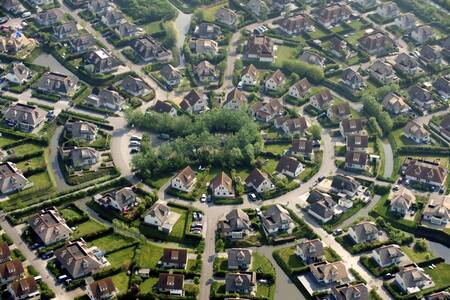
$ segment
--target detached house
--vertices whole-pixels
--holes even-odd
[[[167,293],[171,295],[179,296],[183,296],[184,294],[184,275],[180,274],[159,273],[159,278],[157,283],[156,286],[157,291],[161,293]]]
[[[364,129],[364,123],[362,119],[345,119],[340,122],[339,129],[342,136],[345,137],[348,135],[355,134],[359,134],[363,133]]]
[[[98,95],[91,94],[87,99],[87,103],[95,107],[100,107],[108,109],[114,111],[121,111],[126,101],[125,100],[118,92],[111,90],[105,89],[101,89]]]
[[[126,75],[120,83],[119,86],[124,91],[129,94],[136,97],[144,96],[144,95],[148,94],[149,90],[150,90],[147,84],[140,78],[131,76],[132,75]]]
[[[249,59],[257,60],[263,62],[273,62],[275,58],[275,47],[273,41],[269,38],[265,36],[251,36],[248,40],[244,48],[244,58]]]
[[[380,232],[375,224],[367,221],[364,221],[358,224],[357,224],[350,227],[348,233],[350,238],[357,244],[371,242],[377,240],[379,235],[382,232]]]
[[[18,129],[23,131],[30,132],[40,126],[45,120],[46,116],[46,112],[40,108],[32,105],[28,105],[20,103],[12,105],[6,109],[3,113],[3,117],[5,122],[8,126],[17,126]]]
[[[409,189],[405,188],[401,188],[400,190],[394,193],[393,192],[393,197],[390,201],[390,211],[396,214],[403,216],[405,216],[410,209],[415,203],[416,202],[416,198],[412,192]]]
[[[197,92],[195,89],[192,89],[183,99],[180,105],[181,108],[189,113],[201,113],[206,111],[209,110],[208,101],[208,97],[206,94]]]
[[[420,290],[428,288],[433,286],[434,284],[431,278],[428,274],[424,272],[424,270],[414,265],[407,265],[409,266],[402,267],[398,273],[396,273],[394,281],[403,293],[412,294],[419,292]]]
[[[239,89],[235,88],[232,90],[227,94],[225,102],[224,102],[222,107],[226,109],[229,109],[236,110],[243,107],[246,104],[247,100],[246,96]]]
[[[288,92],[289,96],[290,96],[297,99],[304,98],[307,94],[310,88],[311,88],[311,83],[310,85],[309,81],[305,78],[298,81],[293,85],[289,88]]]
[[[432,38],[433,34],[433,30],[431,26],[427,25],[424,25],[417,27],[411,31],[410,35],[413,40],[418,44],[422,44]]]
[[[176,116],[177,115],[177,111],[170,103],[163,101],[157,100],[155,104],[152,108],[152,110],[158,113],[166,113],[172,116]]]
[[[201,83],[207,83],[212,82],[217,80],[218,78],[215,66],[206,60],[202,61],[197,65],[193,68],[197,78]]]
[[[341,300],[351,300],[355,299],[364,300],[369,300],[370,298],[368,289],[365,284],[361,283],[355,284],[351,284],[347,283],[342,285],[334,286],[331,289],[332,296],[335,297],[332,299]]]
[[[69,151],[69,156],[72,166],[76,168],[83,168],[92,166],[99,162],[100,156],[99,152],[95,149],[90,147],[81,147],[79,148],[74,148]]]
[[[211,179],[210,187],[213,196],[219,198],[233,198],[235,197],[235,193],[232,180],[228,175],[223,172],[220,172],[212,181]]]
[[[325,194],[316,190],[312,190],[307,198],[308,208],[308,213],[318,220],[323,224],[329,222],[333,218],[335,209],[337,205],[335,201],[327,194]]]
[[[213,40],[209,39],[194,39],[190,41],[190,47],[196,54],[203,55],[216,55],[219,51],[219,47],[217,42]]]
[[[52,72],[46,72],[40,79],[37,84],[37,89],[41,92],[46,93],[57,94],[64,97],[72,97],[75,93],[77,86],[77,80],[69,76],[63,74]]]
[[[305,50],[300,57],[300,61],[301,60],[309,64],[316,65],[322,67],[324,67],[325,61],[325,59],[319,54],[315,52],[307,50]]]
[[[407,179],[420,182],[439,188],[443,186],[448,175],[448,170],[437,163],[424,160],[418,159],[407,158],[404,163],[402,167],[402,174],[404,174]]]
[[[112,55],[108,53],[103,49],[98,50],[94,50],[89,52],[85,58],[85,69],[93,73],[99,74],[103,74],[115,72],[119,68],[120,64],[119,60]]]
[[[87,10],[94,15],[103,15],[107,10],[110,6],[110,2],[106,0],[92,0],[87,3]]]
[[[440,195],[432,194],[429,199],[427,204],[422,214],[423,220],[439,226],[444,225],[444,226],[450,222],[450,196],[446,195]]]
[[[118,291],[115,286],[111,278],[109,276],[108,278],[104,278],[96,281],[93,281],[87,284],[87,288],[86,289],[88,297],[92,300],[103,300],[110,299],[114,298]]]
[[[284,85],[286,81],[286,77],[283,72],[279,69],[278,69],[268,77],[265,82],[265,88],[268,90],[275,91],[279,91]]]
[[[333,4],[321,9],[316,9],[316,19],[319,23],[325,27],[330,28],[340,24],[348,20],[351,15],[351,10],[347,6],[339,4]]]
[[[64,20],[64,13],[61,9],[57,8],[53,8],[46,11],[43,11],[37,14],[36,19],[36,23],[41,26],[51,26],[56,24]]]
[[[4,195],[22,190],[31,185],[29,181],[17,167],[14,163],[8,162],[0,163],[0,193]]]
[[[352,151],[347,151],[345,155],[345,168],[349,169],[364,170],[366,169],[367,165],[368,158],[368,154],[366,152]]]
[[[430,45],[426,45],[421,48],[420,53],[420,59],[427,65],[438,65],[442,62],[442,57],[440,53]]]
[[[216,20],[217,21],[228,26],[232,26],[236,25],[238,19],[238,15],[233,10],[223,7],[222,7],[216,12],[215,16]]]
[[[356,0],[355,2],[359,5],[365,10],[373,7],[377,5],[378,3],[378,1],[376,0]],[[340,300],[339,298],[338,300]]]
[[[187,265],[188,259],[188,254],[186,249],[180,249],[164,248],[163,255],[159,263],[160,263],[163,268],[170,269],[185,269]]]
[[[0,264],[0,284],[4,285],[13,281],[24,277],[25,273],[22,263],[17,259],[9,261]]]
[[[401,53],[396,57],[395,62],[395,68],[401,72],[408,75],[413,75],[417,72],[418,68],[418,64],[417,60],[413,57],[405,53]]]
[[[342,82],[353,90],[361,90],[365,85],[363,77],[357,72],[349,68],[342,73],[341,78]]]
[[[182,76],[181,72],[179,71],[174,67],[170,64],[165,64],[160,71],[160,74],[162,78],[166,84],[172,87],[176,86],[180,83]]]
[[[166,62],[172,60],[172,52],[166,49],[157,41],[149,35],[145,35],[140,37],[133,42],[131,46],[135,52],[138,57],[144,62],[148,63],[153,61],[160,62]]]
[[[268,122],[279,116],[280,116],[284,113],[284,109],[282,104],[276,99],[272,99],[267,103],[258,102],[254,104],[251,108],[252,115],[259,121]]]
[[[340,59],[346,59],[349,55],[349,50],[347,47],[347,42],[338,38],[334,36],[333,36],[327,43],[330,50],[333,55]]]
[[[78,35],[79,33],[77,26],[77,23],[74,21],[72,21],[53,27],[53,36],[55,40],[60,41],[68,40],[70,38]]]
[[[94,201],[103,207],[107,208],[111,208],[123,213],[127,212],[130,208],[136,207],[139,202],[137,195],[133,191],[132,187],[125,187],[120,189],[119,189],[108,192],[103,195],[99,195],[99,197],[94,197]]]
[[[279,161],[276,168],[276,171],[281,174],[294,178],[298,177],[303,170],[303,164],[299,161],[293,157],[286,156],[282,156]]]
[[[333,97],[329,89],[324,89],[322,90],[316,94],[310,97],[310,105],[317,109],[317,110],[322,111],[326,110],[330,105],[333,99]]]
[[[233,239],[241,239],[249,235],[251,231],[251,224],[249,216],[245,212],[238,208],[234,208],[224,217],[218,220],[218,230],[221,236],[226,238]]]
[[[400,14],[395,20],[395,25],[397,26],[401,29],[407,31],[414,29],[416,27],[417,19],[413,13],[403,13],[405,14]]]
[[[249,11],[258,17],[264,18],[268,13],[269,13],[270,9],[267,4],[265,0],[251,0],[247,2],[246,7]]]
[[[433,84],[433,86],[437,93],[444,99],[449,99],[450,97],[450,77],[439,77]]]
[[[249,270],[252,264],[252,250],[247,249],[243,248],[233,248],[227,250],[228,262],[228,270],[239,270],[244,271]]]
[[[391,1],[387,1],[389,2],[385,2],[378,6],[376,13],[384,19],[389,19],[394,18],[400,13],[400,9],[398,8],[397,4]]]
[[[67,122],[64,127],[65,127],[66,131],[70,133],[70,137],[73,139],[78,140],[82,140],[91,141],[95,140],[97,133],[98,129],[97,125],[83,121],[76,121],[72,122]]]
[[[69,51],[73,54],[77,54],[87,52],[95,49],[96,47],[96,41],[94,37],[90,34],[81,34],[83,35],[73,37],[68,40]]]
[[[9,293],[10,293],[14,300],[26,299],[29,298],[37,297],[40,293],[38,285],[34,277],[27,277],[25,278],[20,278],[15,280],[9,284],[8,285],[7,289]]]
[[[343,193],[347,195],[349,197],[353,197],[356,193],[358,189],[359,185],[359,183],[352,177],[338,174],[333,177],[333,178],[331,186],[332,191],[336,192],[337,193]]]
[[[120,25],[121,23],[126,22],[124,14],[120,11],[114,8],[110,7],[101,15],[101,22],[106,26],[110,28],[114,28]]]
[[[242,85],[254,86],[258,84],[258,71],[254,65],[253,64],[249,64],[251,65],[246,66],[242,72],[241,77],[241,82],[244,84]]]
[[[225,293],[230,294],[249,295],[254,296],[256,295],[257,285],[256,272],[249,273],[251,274],[243,273],[227,273],[225,277]]]
[[[297,256],[301,258],[305,263],[310,264],[310,263],[322,261],[324,257],[324,249],[323,244],[320,239],[316,239],[312,240],[304,240],[297,244],[295,252]]]
[[[150,209],[148,213],[145,215],[144,222],[151,225],[155,226],[158,230],[163,232],[170,233],[178,220],[180,216],[179,214],[172,211],[170,209],[168,206],[157,201]]]
[[[218,25],[211,23],[202,22],[195,27],[194,32],[194,36],[204,39],[210,39],[215,40],[220,39],[218,38],[222,36],[222,32],[221,29]]]
[[[245,180],[246,187],[250,189],[252,189],[258,193],[261,193],[273,190],[275,189],[275,186],[269,178],[267,174],[263,172],[256,168],[248,175],[248,176]]]
[[[391,66],[390,65],[385,63],[378,59],[370,66],[369,72],[371,77],[372,77],[383,84],[387,84],[397,79]]]
[[[87,244],[81,239],[76,241],[70,242],[55,251],[56,260],[60,263],[61,267],[69,273],[71,277],[75,279],[91,274],[98,272],[101,268],[102,264],[94,254],[87,248]]]
[[[37,214],[31,217],[28,221],[29,226],[45,245],[50,245],[62,241],[68,240],[72,231],[67,225],[65,221],[58,211],[55,207],[51,207],[41,211]]]
[[[281,128],[285,135],[292,135],[297,134],[304,135],[309,126],[309,124],[305,117],[300,117],[287,119],[281,123]]]
[[[314,158],[313,144],[312,140],[308,140],[304,138],[300,138],[302,139],[295,139],[292,141],[292,145],[290,149],[290,150],[293,155],[300,156],[307,160],[313,160]]]
[[[281,232],[291,232],[294,226],[294,223],[290,216],[288,211],[280,205],[276,204],[269,207],[261,216],[261,221],[264,231],[268,235],[276,235]]]
[[[411,109],[409,106],[401,96],[395,93],[391,92],[384,97],[383,102],[383,108],[389,112],[396,115],[406,113],[410,111]]]
[[[388,267],[394,265],[398,265],[403,257],[405,256],[398,245],[385,245],[373,250],[372,253],[372,257],[373,259],[378,265],[379,266],[383,268]]]
[[[412,140],[416,143],[419,144],[424,143],[428,143],[430,139],[428,132],[422,126],[418,124],[414,121],[409,121],[406,125],[403,130],[403,132],[404,136]]]
[[[10,66],[8,72],[5,76],[5,78],[8,82],[19,85],[23,84],[30,81],[32,78],[32,73],[30,69],[21,62],[13,62]]]
[[[327,114],[328,118],[334,122],[336,122],[347,119],[351,117],[351,112],[349,103],[345,102],[340,103],[331,105],[328,109]]]
[[[4,241],[3,241],[1,242],[0,243],[0,263],[3,263],[10,260],[11,252],[9,248],[8,243]]]
[[[187,166],[178,173],[171,181],[171,187],[175,189],[179,190],[183,192],[187,192],[187,193],[191,192],[196,182],[196,177],[195,173],[190,166]]]
[[[367,150],[368,146],[368,137],[367,135],[357,134],[346,135],[346,150],[350,152],[355,151],[360,152],[364,152]]]
[[[331,263],[325,262],[312,265],[310,267],[311,272],[315,279],[320,283],[328,284],[335,283],[340,284],[349,282],[350,278],[345,265],[342,261],[339,261]]]
[[[296,35],[298,35],[304,32],[308,32],[313,30],[314,26],[313,27],[313,23],[309,18],[309,17],[304,14],[301,14],[283,19],[279,25],[280,30],[284,32],[286,34],[291,36]]]
[[[432,98],[432,94],[427,90],[416,85],[414,85],[408,88],[408,94],[410,99],[420,107],[425,108],[430,108],[434,103],[434,99]]]
[[[129,39],[134,37],[138,35],[140,31],[139,32],[139,28],[135,25],[126,21],[127,22],[120,23],[114,30],[117,36],[121,39]]]

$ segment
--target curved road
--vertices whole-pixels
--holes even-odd
[[[59,165],[58,154],[58,143],[60,136],[65,128],[62,126],[58,126],[55,131],[51,139],[49,147],[50,148],[49,155],[49,159],[55,176],[54,177],[56,181],[57,191],[59,192],[70,189],[71,187],[65,182],[64,177],[61,170]]]

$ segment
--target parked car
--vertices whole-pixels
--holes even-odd
[[[27,18],[31,17],[31,12],[27,11],[25,12],[20,16],[23,18]]]
[[[389,273],[388,273],[383,276],[383,280],[389,280],[395,277],[393,274]]]
[[[255,201],[257,198],[255,194],[253,193],[249,193],[248,195],[248,199],[252,201]]]
[[[324,180],[325,178],[325,176],[321,176],[318,178],[318,182],[320,182]]]
[[[70,278],[66,275],[62,275],[58,277],[57,281],[58,283],[62,283],[66,280]]]
[[[41,258],[45,260],[51,258],[54,254],[54,252],[52,251],[48,251],[48,252],[41,254]]]
[[[142,137],[137,135],[133,135],[130,137],[130,141],[140,141],[138,142],[142,141]]]
[[[333,233],[334,236],[338,236],[342,234],[343,232],[344,231],[340,228],[337,228]]]
[[[140,147],[141,145],[142,144],[138,141],[133,141],[135,140],[129,142],[131,143],[128,145],[132,146],[136,146]]]
[[[212,202],[212,198],[211,195],[208,195],[206,199],[206,200],[208,203]]]
[[[207,199],[206,194],[202,194],[200,200],[200,202],[204,203]]]
[[[134,154],[140,152],[140,148],[136,147],[132,147],[131,149],[130,147],[130,154]]]

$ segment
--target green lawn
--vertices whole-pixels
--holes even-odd
[[[308,34],[310,35],[312,39],[319,39],[327,35],[325,32],[316,27],[314,31]]]
[[[211,22],[215,21],[215,15],[218,10],[226,5],[227,5],[228,1],[224,1],[222,2],[221,2],[216,5],[208,7],[209,8],[202,9],[204,20],[204,21]]]
[[[126,272],[121,272],[111,277],[112,280],[115,286],[119,291],[121,293],[125,293],[128,289],[129,277]]]
[[[118,234],[112,234],[96,239],[89,243],[90,246],[96,246],[102,250],[105,251],[114,251],[114,250],[122,248],[132,244],[134,242],[130,239],[125,237]]]
[[[360,30],[345,38],[347,42],[348,42],[354,46],[356,47],[358,42],[358,39],[365,35],[365,30]]]
[[[253,251],[252,256],[252,271],[254,271],[259,273],[270,274],[274,274],[275,276],[275,272],[274,268],[271,263],[266,257],[261,254],[257,252]]]
[[[159,32],[163,30],[161,20],[160,22],[159,20],[154,22],[148,23],[144,26],[143,25],[143,29],[146,33],[150,34],[153,34],[157,32]]]
[[[139,257],[137,257],[137,265],[141,268],[152,268],[156,267],[157,264],[163,254],[163,248],[155,244],[150,243],[146,243],[145,245],[141,247]]]
[[[77,230],[74,231],[73,236],[74,239],[97,232],[106,228],[105,226],[97,221],[91,219],[91,220],[85,222],[79,225],[78,226]]]
[[[348,23],[346,24],[348,25],[354,29],[356,31],[358,31],[362,29],[365,25],[359,20],[355,20]]]
[[[45,165],[45,161],[43,156],[41,155],[42,156],[38,156],[19,162],[16,164],[19,169],[23,171],[27,169],[32,169],[44,166]]]
[[[276,63],[279,67],[283,61],[295,59],[296,58],[298,53],[298,49],[294,47],[285,46],[283,45],[279,45],[278,47],[277,45],[276,56]]]
[[[28,177],[28,180],[33,183],[33,186],[22,191],[14,194],[10,196],[11,203],[18,199],[22,200],[18,203],[14,203],[17,207],[14,208],[25,207],[30,204],[34,203],[36,197],[48,193],[53,186],[52,182],[47,171],[41,172]],[[6,204],[10,201],[5,201],[4,204]]]
[[[128,266],[130,265],[135,254],[135,247],[131,247],[121,250],[117,251],[107,255],[106,257],[109,262],[111,265],[111,267],[115,268],[120,267],[125,265]]]
[[[288,150],[291,145],[292,144],[286,143],[284,144],[269,144],[264,146],[265,151],[270,152],[276,154],[283,154]]]
[[[431,276],[434,283],[436,287],[443,287],[447,286],[447,288],[450,284],[450,264],[442,263],[439,264],[435,266],[437,267],[433,269],[427,268],[426,267],[425,272]]]
[[[43,146],[31,143],[26,143],[17,146],[10,149],[12,151],[18,156],[34,152],[41,150],[43,150]]]
[[[296,247],[294,246],[290,246],[292,247],[288,247],[277,250],[277,251],[281,258],[291,269],[294,268],[301,268],[305,266],[301,259],[297,257],[295,253]]]
[[[184,237],[184,232],[186,224],[186,219],[188,211],[184,209],[177,208],[171,207],[171,211],[172,211],[181,215],[173,227],[172,231],[170,232],[170,236],[172,236],[181,239]]]
[[[258,158],[263,162],[263,168],[267,173],[271,174],[275,172],[277,164],[278,164],[278,160],[270,158],[271,159],[260,158],[262,157]]]
[[[142,294],[146,294],[147,293],[152,292],[153,288],[157,283],[158,281],[158,277],[152,277],[148,278],[141,283],[139,287]]]
[[[327,247],[325,248],[324,249],[324,256],[326,261],[329,262],[334,262],[342,260],[342,258],[331,248]]]
[[[150,185],[156,189],[159,189],[173,177],[173,175],[172,174],[168,174],[168,175],[156,178],[152,178],[148,180]]]
[[[62,216],[66,221],[74,219],[78,219],[82,217],[82,216],[79,212],[74,209],[71,208],[71,207],[67,207],[60,210],[59,211]]]
[[[0,148],[1,148],[6,145],[8,145],[19,140],[20,139],[18,139],[11,137],[4,136],[0,136]]]
[[[272,285],[259,283],[257,285],[257,289],[256,296],[259,297],[263,297],[267,299],[274,299],[275,289],[275,284]]]
[[[414,262],[418,263],[435,257],[430,251],[420,252],[415,251],[414,248],[406,246],[401,246],[401,250]]]

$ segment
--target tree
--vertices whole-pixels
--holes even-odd
[[[321,134],[322,128],[316,124],[313,125],[309,127],[309,131],[311,134],[314,140],[315,139],[319,139],[321,138]]]
[[[177,32],[172,23],[164,23],[163,26],[163,28],[166,34],[164,42],[164,46],[167,48],[171,48],[176,46],[177,38]]]
[[[428,251],[428,245],[426,240],[424,239],[419,239],[415,242],[414,246],[414,250],[417,252],[424,252]]]

